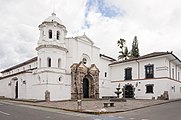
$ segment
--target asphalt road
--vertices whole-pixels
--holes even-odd
[[[70,112],[54,109],[45,108],[39,107],[29,106],[25,105],[5,103],[0,101],[0,120],[181,120],[181,101],[173,102],[161,105],[155,106],[150,107],[132,111],[122,113],[118,113],[102,115],[94,115],[79,113]]]
[[[110,117],[111,116],[115,118],[120,118],[122,120],[181,120],[181,101],[175,101],[177,102],[173,102],[165,104],[154,106],[150,107],[137,110],[122,113],[118,113],[112,114],[106,115]]]
[[[76,113],[72,112],[68,112],[54,109],[45,108],[30,106],[25,105],[11,104],[1,103],[0,101],[0,120],[93,120],[91,116],[92,115]]]

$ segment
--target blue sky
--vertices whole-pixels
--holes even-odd
[[[89,20],[88,22],[87,19],[86,19],[90,11],[95,10],[97,12],[102,13],[100,14],[104,17],[112,18],[114,17],[123,15],[123,13],[125,12],[121,11],[121,9],[117,7],[112,5],[113,6],[108,6],[105,2],[105,0],[87,0],[86,4],[85,19],[85,26],[89,28],[90,26]]]
[[[103,16],[108,17],[114,17],[120,15],[121,15],[120,10],[120,8],[118,8],[115,6],[110,6],[106,5],[104,0],[87,0],[86,6],[87,8],[86,14],[84,15],[88,15],[87,14],[91,9],[92,8],[97,7],[98,12],[100,12]]]

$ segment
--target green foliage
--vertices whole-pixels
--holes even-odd
[[[118,59],[122,59],[125,60],[129,58],[129,53],[128,49],[125,44],[126,44],[126,40],[120,38],[120,40],[118,40],[117,44],[120,48],[122,50],[119,51],[120,55],[119,54]]]
[[[135,36],[133,40],[131,53],[131,57],[135,58],[140,56],[139,52],[138,43],[137,36]]]
[[[139,53],[138,43],[137,36],[135,36],[133,40],[132,47],[132,49],[129,53],[128,48],[126,45],[126,40],[122,39],[121,37],[120,40],[117,41],[117,44],[121,50],[119,51],[120,55],[119,54],[118,59],[126,60],[130,58],[131,56],[131,58],[135,58],[140,56]]]

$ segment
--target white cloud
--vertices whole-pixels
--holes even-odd
[[[1,17],[0,22],[0,49],[1,47],[0,56],[0,70],[28,59],[37,55],[35,49],[39,35],[38,25],[46,18],[50,15],[53,10],[53,3],[55,3],[55,11],[58,17],[62,20],[63,24],[67,27],[68,32],[68,36],[72,36],[81,35],[86,31],[86,35],[92,39],[96,45],[100,47],[102,53],[107,54],[114,57],[117,57],[118,53],[117,41],[120,37],[126,39],[128,47],[131,48],[132,41],[135,35],[137,35],[141,54],[145,54],[156,51],[174,51],[179,58],[181,58],[180,45],[181,18],[181,2],[178,0],[153,0],[149,1],[143,0],[104,0],[104,4],[105,6],[104,11],[108,8],[113,9],[115,6],[117,11],[121,13],[110,17],[102,13],[101,8],[98,9],[98,4],[90,8],[87,12],[87,16],[85,16],[87,8],[86,4],[87,0],[8,0],[4,1],[0,1],[0,13]],[[85,27],[85,21],[90,22],[90,27]]]

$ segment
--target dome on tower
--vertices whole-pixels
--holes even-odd
[[[60,24],[62,24],[62,22],[58,17],[57,18],[55,13],[52,13],[51,16],[50,16],[43,21],[46,22],[53,22],[54,21]]]

